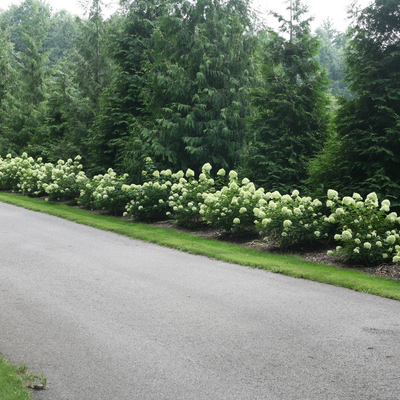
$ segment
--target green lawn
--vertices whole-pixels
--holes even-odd
[[[30,394],[26,386],[27,383],[26,378],[26,367],[24,366],[17,367],[10,364],[0,354],[0,400],[30,400],[31,398]]]
[[[187,252],[192,254],[203,255],[215,259],[262,269],[291,276],[320,282],[393,299],[400,300],[400,281],[391,280],[387,278],[369,275],[354,269],[341,269],[331,266],[303,260],[293,255],[277,255],[244,248],[233,244],[221,242],[213,239],[208,239],[172,229],[155,227],[140,223],[132,223],[115,217],[93,214],[88,211],[56,203],[51,203],[40,200],[13,194],[0,192],[0,201],[12,204],[32,210],[54,215],[74,222],[117,233],[134,239],[138,239]]]

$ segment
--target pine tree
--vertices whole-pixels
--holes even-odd
[[[255,111],[249,121],[249,154],[243,158],[244,174],[267,190],[278,190],[286,193],[302,187],[302,181],[307,177],[307,164],[310,158],[322,150],[328,131],[330,115],[330,101],[326,89],[328,82],[325,71],[314,58],[318,51],[320,41],[310,34],[310,19],[303,20],[303,16],[307,9],[301,5],[300,1],[295,0],[291,10],[292,20],[285,20],[282,16],[276,15],[281,23],[280,32],[269,31],[264,46],[264,59],[260,69],[264,81],[263,86],[252,89],[251,98]]]

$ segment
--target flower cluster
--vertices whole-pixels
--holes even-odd
[[[234,233],[254,230],[253,215],[253,210],[258,200],[262,197],[264,190],[260,189],[256,190],[255,185],[245,177],[240,184],[238,181],[238,174],[234,171],[229,171],[229,181],[228,185],[219,190],[214,193],[203,193],[204,202],[200,207],[200,213],[205,221],[214,228]],[[220,169],[219,174],[223,175],[224,171]]]
[[[330,217],[326,217],[326,221],[330,223],[337,224],[339,232],[335,234],[334,239],[341,243],[334,252],[332,251],[327,254],[332,255],[336,254],[345,256],[346,258],[355,262],[371,265],[377,265],[395,258],[400,246],[398,226],[400,219],[395,212],[390,212],[390,200],[383,200],[380,205],[376,193],[370,193],[365,200],[358,194],[354,193],[352,197],[345,197],[341,199],[336,191],[329,190],[327,204],[331,211]]]
[[[31,193],[33,195],[38,192],[38,188],[36,184],[37,178],[35,177],[31,178],[29,175],[35,172],[41,164],[41,158],[36,161],[32,157],[28,157],[27,153],[23,153],[20,157],[13,158],[9,153],[5,159],[0,158],[0,188],[4,190],[10,190],[27,194]],[[21,189],[22,186],[25,189]]]
[[[168,201],[171,191],[171,187],[176,180],[178,174],[172,174],[171,170],[161,170],[163,171],[154,170],[152,161],[149,157],[146,161],[146,170],[142,173],[147,181],[140,185],[125,185],[122,189],[131,200],[126,206],[126,211],[123,216],[130,216],[137,220],[158,220],[165,219],[170,209]]]
[[[260,199],[254,209],[255,221],[255,225],[259,233],[264,236],[267,241],[276,245],[286,247],[294,244],[309,243],[327,236],[326,227],[323,216],[321,212],[322,203],[317,199],[313,199],[310,197],[301,197],[298,191],[294,190],[291,195],[286,194],[282,195],[277,191],[272,193],[268,192]]]
[[[77,156],[74,160],[69,159],[65,162],[60,159],[54,167],[52,164],[46,164],[46,169],[51,172],[50,179],[50,183],[43,183],[43,189],[49,196],[49,200],[56,200],[60,201],[76,199],[79,196],[80,190],[79,180],[77,183],[77,179],[78,175],[82,180],[85,175],[82,169],[82,164],[80,164],[81,157]]]
[[[82,191],[86,192],[86,189],[90,192],[91,190],[91,196],[86,196],[88,197],[92,208],[99,210],[107,211],[108,213],[119,214],[123,211],[126,205],[130,199],[123,187],[125,187],[128,182],[128,173],[119,177],[112,168],[109,168],[106,174],[93,177],[92,184],[86,185],[86,188],[82,188]]]
[[[20,170],[20,181],[17,185],[17,191],[24,194],[31,196],[39,196],[45,194],[45,185],[52,181],[52,177],[51,177],[54,166],[49,163],[43,164],[42,159],[38,158],[35,162],[30,156],[23,164],[27,167]]]
[[[176,175],[178,182],[172,185],[170,195],[168,199],[169,206],[172,210],[167,212],[167,216],[172,217],[178,225],[191,228],[196,226],[201,222],[200,207],[203,202],[203,196],[206,192],[207,194],[215,192],[214,186],[215,182],[210,176],[210,172],[212,168],[210,164],[206,164],[202,167],[202,171],[197,181],[195,178],[194,170],[188,169],[185,174],[180,170]]]

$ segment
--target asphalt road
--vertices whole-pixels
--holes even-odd
[[[35,399],[48,400],[254,400],[320,400],[324,399],[395,400],[400,399],[400,302],[268,272],[211,260],[152,245],[6,204],[0,203],[0,352],[16,364],[25,363],[32,371],[43,372],[51,383],[47,390],[34,393]]]

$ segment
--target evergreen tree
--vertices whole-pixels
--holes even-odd
[[[135,118],[130,127],[131,133],[124,157],[124,165],[129,167],[132,160],[139,160],[146,156],[150,156],[162,167],[200,169],[204,163],[209,162],[216,167],[233,168],[237,163],[239,155],[243,148],[245,135],[244,118],[249,107],[244,96],[249,84],[254,39],[251,32],[252,26],[247,0],[231,0],[223,2],[216,0],[199,0],[195,3],[182,0],[167,4],[167,11],[157,19],[141,65],[140,90],[140,99],[144,104],[147,115]]]
[[[91,140],[92,168],[99,168],[97,172],[112,167],[117,169],[133,171],[142,171],[142,158],[130,155],[125,157],[124,166],[122,167],[123,157],[129,132],[129,127],[135,119],[143,119],[147,114],[143,100],[139,97],[143,86],[142,79],[143,73],[142,60],[152,47],[151,37],[158,22],[159,17],[163,15],[167,6],[167,2],[160,3],[155,0],[137,0],[129,4],[125,4],[123,14],[115,15],[111,18],[109,27],[107,45],[108,53],[114,62],[111,85],[102,93],[100,100],[100,110],[96,118]]]
[[[267,36],[264,49],[264,60],[261,66],[261,73],[264,80],[263,86],[254,88],[250,97],[255,110],[249,121],[249,153],[243,160],[245,175],[258,184],[271,191],[278,190],[286,193],[302,187],[302,181],[307,177],[307,164],[310,158],[322,150],[328,131],[330,116],[329,106],[330,102],[326,89],[328,82],[325,71],[314,58],[319,49],[319,40],[310,34],[309,19],[302,20],[307,8],[302,6],[299,0],[295,0],[291,10],[292,20],[285,20],[282,16],[276,15],[281,23],[280,32],[270,31]]]
[[[348,33],[349,43],[346,53],[347,79],[350,88],[355,95],[353,100],[343,101],[336,118],[337,134],[329,143],[323,154],[312,162],[310,170],[311,176],[309,182],[316,190],[321,187],[325,189],[331,187],[345,195],[350,195],[355,191],[363,195],[373,191],[391,199],[395,205],[400,205],[400,180],[398,172],[400,168],[400,11],[398,0],[375,0],[371,5],[362,10],[352,9],[353,23]]]
[[[31,143],[35,141],[35,137],[40,135],[45,113],[45,97],[48,74],[46,67],[49,54],[41,52],[41,46],[46,34],[47,19],[40,11],[40,7],[44,4],[39,1],[33,0],[26,0],[22,5],[24,10],[19,27],[23,40],[24,50],[14,55],[12,62],[13,66],[13,81],[9,78],[1,104],[0,117],[2,121],[2,143],[8,143],[14,152],[19,153]]]
[[[75,33],[73,37],[71,51],[66,53],[62,46],[57,46],[55,50],[65,54],[64,60],[55,65],[52,72],[52,79],[48,89],[46,124],[46,136],[41,139],[46,144],[42,151],[50,161],[60,158],[73,158],[78,154],[82,156],[88,170],[92,170],[87,162],[92,156],[90,147],[91,133],[96,116],[99,111],[101,94],[108,86],[110,82],[111,69],[110,60],[104,48],[107,22],[102,19],[102,1],[94,0],[86,3],[88,17],[83,19],[77,17],[73,25],[68,18],[65,27],[68,32]]]

